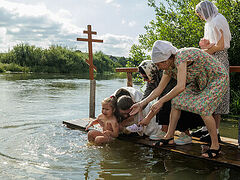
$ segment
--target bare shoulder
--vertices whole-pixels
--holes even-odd
[[[100,124],[103,125],[103,124],[106,119],[105,115],[104,114],[100,114],[100,116],[99,114],[97,119]]]
[[[106,118],[104,114],[102,114],[102,113],[98,115],[97,119],[102,120]]]

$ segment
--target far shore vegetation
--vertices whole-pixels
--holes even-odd
[[[33,45],[23,44],[23,43],[15,46],[9,52],[0,54],[0,72],[21,72],[52,73],[64,73],[81,74],[89,72],[89,67],[85,60],[88,59],[88,53],[84,53],[80,51],[67,48],[67,47],[56,46],[52,46],[46,49],[39,48]],[[121,57],[117,57],[105,54],[100,51],[94,53],[93,57],[93,61],[98,73],[104,73],[115,72],[115,67],[125,67],[129,58]]]

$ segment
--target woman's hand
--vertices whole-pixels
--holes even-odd
[[[199,45],[201,49],[208,49],[215,45],[214,43],[209,43],[211,42],[207,39],[202,38],[199,42]]]
[[[149,123],[151,119],[147,118],[142,119],[138,124],[138,125],[144,126],[147,126]]]
[[[152,105],[150,109],[150,111],[155,112],[153,113],[157,113],[163,105],[164,104],[161,100],[160,98],[159,100]]]
[[[143,109],[142,108],[142,107],[140,102],[133,104],[130,109],[131,109],[130,113],[128,114],[131,116],[136,114]]]

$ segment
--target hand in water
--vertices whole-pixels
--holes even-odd
[[[86,126],[85,131],[86,131],[92,126],[92,122],[91,122]]]

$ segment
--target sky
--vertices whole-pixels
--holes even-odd
[[[134,43],[138,43],[138,36],[146,32],[144,26],[149,24],[149,22],[155,18],[154,9],[147,5],[148,0],[0,0],[0,52],[7,52],[13,48],[16,44],[25,43],[43,48],[47,48],[52,45],[59,45],[79,50],[86,53],[88,50],[87,42],[76,41],[76,38],[87,38],[87,34],[83,34],[83,30],[87,30],[87,25],[92,25],[92,30],[97,32],[97,35],[93,35],[93,39],[99,39],[103,40],[103,43],[93,43],[93,51],[101,51],[106,54],[111,55],[128,57],[130,48]]]

